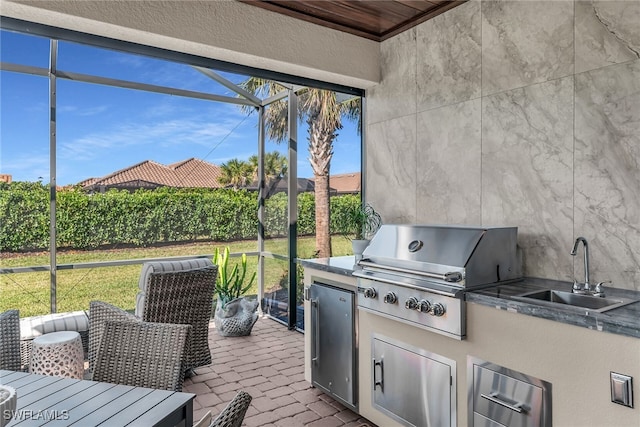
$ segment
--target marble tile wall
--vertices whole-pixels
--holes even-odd
[[[422,112],[417,115],[417,149],[416,157],[417,163],[415,180],[417,184],[416,199],[416,217],[418,223],[440,223],[477,224],[481,222],[481,152],[480,147],[481,131],[480,126],[481,104],[478,98],[476,99]]]
[[[463,7],[459,7],[433,20],[430,25],[417,26],[416,48],[417,110],[421,111],[472,99],[479,98],[481,94],[481,63],[480,2],[473,1]]]
[[[543,1],[497,0],[472,0],[381,44],[382,82],[367,94],[365,145],[366,179],[365,196],[381,213],[385,222],[503,225],[517,225],[525,275],[564,280],[583,279],[582,258],[568,255],[575,238],[584,235],[590,243],[592,281],[611,280],[613,287],[640,290],[640,24],[640,0],[603,1],[571,0]]]
[[[400,118],[392,119],[369,125],[366,140],[366,167],[367,175],[366,182],[368,187],[372,191],[367,191],[366,200],[384,214],[385,223],[416,223],[416,217],[416,148],[416,115],[409,115]]]
[[[523,274],[528,275],[569,278],[572,271],[572,258],[569,254],[573,240],[572,230],[573,120],[573,76],[506,91],[483,98],[482,126],[482,223],[486,225],[510,224],[519,226],[519,242],[523,255]]]
[[[574,230],[590,238],[591,261],[597,280],[613,280],[615,285],[633,285],[640,291],[640,60],[636,60],[577,74],[575,83]]]
[[[573,73],[573,1],[554,0],[550,1],[482,1],[482,94],[486,95],[567,76]]]

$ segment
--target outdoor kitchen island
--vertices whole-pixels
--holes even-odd
[[[640,426],[640,408],[637,400],[640,396],[640,302],[602,313],[580,313],[540,306],[512,299],[514,295],[532,289],[570,289],[570,283],[539,279],[525,278],[515,283],[466,292],[466,339],[460,340],[419,328],[363,310],[356,310],[354,319],[355,325],[357,388],[357,413],[380,426],[397,426],[402,425],[372,405],[373,381],[373,337],[387,337],[393,341],[454,362],[452,372],[454,395],[451,401],[452,425],[463,426],[473,425],[469,420],[468,392],[473,380],[473,373],[468,371],[469,358],[480,359],[550,383],[551,404],[550,409],[553,426]],[[316,281],[352,291],[359,298],[356,278],[352,276],[355,266],[354,257],[337,257],[326,259],[297,260],[305,269],[305,289]],[[611,372],[632,377],[633,408],[611,402]],[[306,332],[305,337],[305,379],[311,382],[312,333]],[[640,292],[626,291],[607,288],[608,296],[620,295],[640,300]],[[305,331],[312,331],[310,302],[305,300]]]

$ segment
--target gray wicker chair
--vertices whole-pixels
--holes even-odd
[[[211,364],[211,355],[209,347],[209,324],[211,319],[213,296],[218,268],[208,259],[201,259],[205,266],[191,269],[179,270],[171,270],[179,267],[183,262],[146,263],[143,268],[144,292],[142,303],[137,305],[136,313],[143,321],[176,324],[187,324],[192,326],[191,336],[187,344],[186,365],[187,370],[206,365]],[[142,300],[138,296],[138,304]],[[148,268],[149,265],[155,268]]]
[[[18,310],[10,310],[0,314],[0,369],[19,371],[21,367],[20,338],[20,323]]]
[[[89,338],[88,351],[89,371],[92,372],[95,365],[95,360],[104,330],[105,322],[109,320],[128,321],[132,322],[139,321],[134,315],[123,310],[117,307],[107,303],[99,301],[91,301],[89,313]]]
[[[184,379],[184,365],[185,347],[191,326],[155,323],[106,320],[104,324],[103,333],[95,360],[92,380],[126,385],[168,390],[181,391]]]
[[[218,416],[213,422],[210,427],[241,427],[243,421],[248,408],[252,400],[252,396],[249,394],[241,390],[236,395],[233,399]]]

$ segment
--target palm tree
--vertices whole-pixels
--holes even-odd
[[[253,177],[253,169],[250,163],[233,158],[220,166],[221,170],[221,175],[219,179],[219,182],[224,185],[229,185],[236,190],[240,187],[245,186],[251,182]]]
[[[301,119],[305,120],[308,126],[308,137],[309,159],[313,171],[315,184],[316,247],[318,257],[331,257],[330,212],[330,202],[329,183],[330,165],[333,154],[333,143],[342,127],[342,118],[356,120],[360,129],[361,104],[359,96],[341,102],[333,91],[308,88],[299,92],[298,113]],[[287,137],[287,121],[288,105],[286,99],[270,104],[265,111],[265,124],[268,137],[279,143],[285,141]],[[245,89],[259,97],[266,98],[286,89],[282,86],[272,81],[259,78],[252,77],[241,84]],[[254,110],[249,107],[242,107],[246,113]]]
[[[286,175],[288,168],[287,158],[279,152],[273,151],[274,152],[265,153],[264,158],[264,173],[267,187],[273,179],[283,177]],[[252,155],[248,160],[254,171],[254,179],[258,178],[258,155]]]

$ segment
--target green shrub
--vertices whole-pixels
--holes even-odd
[[[29,183],[17,182],[10,184],[3,183],[0,187],[0,251],[36,250],[46,248],[49,243],[49,193],[48,188],[40,183]]]
[[[56,222],[57,248],[89,249],[105,246],[128,245],[141,247],[162,243],[203,240],[228,241],[257,238],[258,228],[257,208],[257,193],[243,190],[237,191],[230,189],[185,189],[162,188],[153,190],[141,189],[134,192],[112,189],[103,193],[87,194],[78,189],[64,189],[57,192]],[[0,251],[10,252],[44,250],[49,247],[49,187],[40,183],[15,182],[10,184],[0,183]],[[266,238],[286,236],[288,232],[287,193],[278,193],[265,201],[264,229]],[[302,236],[315,234],[315,202],[313,193],[303,193],[298,196],[298,233]],[[331,197],[332,220],[331,231],[337,230],[334,218],[340,211],[360,204],[360,195],[344,195]]]

